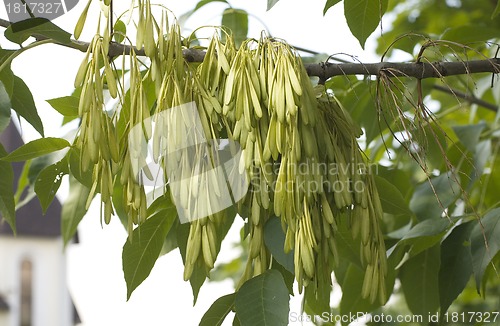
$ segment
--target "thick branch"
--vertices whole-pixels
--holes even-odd
[[[309,76],[318,76],[322,81],[335,76],[346,75],[370,75],[377,76],[384,74],[389,77],[411,77],[420,79],[431,78],[439,78],[447,76],[487,72],[488,73],[500,73],[500,59],[495,58],[491,59],[456,62],[413,63],[396,63],[386,62],[363,64],[365,63],[341,63],[337,64],[329,63],[309,64],[305,66]]]

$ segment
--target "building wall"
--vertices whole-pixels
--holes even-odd
[[[9,325],[9,316],[7,312],[0,312],[0,326]]]
[[[40,238],[18,237],[0,236],[0,293],[4,294],[6,300],[10,307],[10,311],[7,324],[0,319],[0,326],[19,326],[20,292],[20,272],[23,259],[30,259],[33,267],[32,286],[32,316],[33,326],[40,326],[53,325],[68,326],[72,325],[72,311],[71,300],[67,289],[66,268],[66,261],[63,250],[61,238],[46,239]]]

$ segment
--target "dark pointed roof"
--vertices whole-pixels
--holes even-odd
[[[16,211],[16,220],[17,236],[26,236],[43,237],[48,238],[61,236],[61,204],[56,197],[47,210],[46,214],[43,215],[41,206],[37,198],[35,197],[22,207]],[[21,136],[14,123],[11,121],[9,126],[0,135],[0,142],[8,153],[24,144]],[[16,191],[18,180],[22,171],[24,164],[23,162],[12,162],[14,173],[14,191]],[[0,235],[13,235],[12,229],[3,219],[0,214]],[[81,323],[80,317],[73,303],[73,321],[75,325]],[[5,310],[9,310],[9,305],[0,294],[0,311]],[[74,238],[74,242],[78,244],[78,233]]]
[[[0,295],[0,312],[5,311],[9,311],[10,309],[8,303],[7,303],[2,295]]]
[[[18,236],[53,237],[59,237],[61,234],[61,205],[56,197],[47,210],[46,214],[43,215],[39,199],[35,197],[16,211],[16,226]],[[8,153],[24,144],[15,124],[11,121],[10,125],[0,135],[0,142]],[[24,162],[12,162],[14,173],[14,191],[16,190],[18,181],[23,168]],[[0,215],[0,234],[12,235],[13,233],[9,225]]]

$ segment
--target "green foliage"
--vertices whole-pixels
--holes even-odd
[[[406,301],[413,314],[426,316],[430,313],[436,312],[439,307],[439,288],[438,275],[440,267],[440,248],[438,244],[413,257],[404,264],[401,269],[400,276],[401,284]]]
[[[14,75],[13,78],[12,89],[12,93],[10,99],[11,106],[14,111],[21,116],[28,122],[44,137],[43,125],[34,102],[31,92],[27,86],[22,79]]]
[[[0,80],[0,133],[4,130],[6,129],[10,122],[11,116],[11,110],[10,97],[4,84],[1,80],[1,77]]]
[[[29,160],[35,158],[57,151],[65,148],[71,146],[67,140],[60,138],[47,137],[45,138],[37,139],[23,145],[17,149],[2,158],[3,161],[12,162]]]
[[[42,206],[42,209],[44,213],[48,210],[47,209],[53,200],[61,184],[63,176],[69,173],[67,158],[65,156],[62,160],[52,165],[46,167],[39,173],[37,178],[35,182],[34,190]]]
[[[323,15],[325,15],[328,10],[335,5],[341,1],[342,0],[327,0],[323,11]]]
[[[12,24],[6,29],[4,34],[7,39],[17,44],[21,44],[27,40],[30,36],[41,35],[62,44],[67,44],[71,43],[70,38],[71,34],[65,31],[50,21],[45,18],[36,17],[17,22]]]
[[[471,235],[471,244],[472,264],[478,293],[485,291],[481,289],[484,274],[490,263],[500,249],[500,208],[496,208],[487,213],[473,229]]]
[[[217,2],[221,2],[229,5],[229,3],[225,0],[200,0],[193,9],[185,13],[179,17],[179,22],[180,20],[181,24],[187,20],[190,16],[206,5],[212,3]]]
[[[460,194],[460,189],[456,182],[452,173],[446,173],[430,179],[417,186],[410,203],[410,208],[416,215],[419,220],[423,220],[433,218],[439,218],[450,205],[453,204]]]
[[[2,216],[11,227],[15,235],[16,231],[15,206],[13,188],[13,179],[14,179],[12,167],[10,163],[2,160],[0,160],[0,169],[2,172],[2,176],[0,179],[0,212]],[[5,150],[0,143],[0,158],[4,158],[7,154]]]
[[[273,326],[288,325],[289,308],[288,303],[289,296],[288,291],[281,274],[277,271],[271,269],[245,282],[238,291],[235,298],[235,309],[237,318],[242,326],[251,326],[255,325],[268,326]]]
[[[400,191],[390,182],[386,179],[379,176],[375,177],[376,186],[380,194],[380,198],[382,206],[384,212],[395,215],[413,215],[412,211],[409,209],[407,201],[403,197]]]
[[[376,1],[372,0],[344,0],[344,11],[347,23],[352,33],[358,40],[361,46],[364,48],[366,40],[374,31],[379,24],[381,19],[387,8],[388,0],[380,0]]]
[[[356,314],[359,312],[372,311],[380,305],[378,304],[370,303],[370,301],[361,297],[360,294],[362,290],[364,274],[364,270],[355,265],[350,263],[346,270],[343,278],[339,282],[343,290],[342,299],[340,303],[340,313],[343,315]],[[346,325],[349,323],[344,323],[342,324]]]
[[[61,216],[61,232],[64,244],[66,246],[76,233],[78,225],[87,211],[86,202],[91,190],[80,183],[72,176],[70,178],[70,189],[68,198],[65,201],[62,207]]]
[[[223,11],[221,24],[223,28],[226,28],[229,33],[232,33],[236,44],[238,46],[247,38],[248,30],[248,15],[246,11],[240,9],[228,8]],[[223,38],[224,40],[224,34],[222,34]]]
[[[472,273],[472,264],[470,252],[469,238],[473,223],[469,222],[455,227],[452,232],[441,244],[441,260],[439,274],[439,289],[440,309],[441,313],[446,312],[450,306],[457,297],[464,289],[468,282]]]
[[[375,30],[379,24],[388,6],[388,0],[344,0],[344,14],[351,32],[358,40],[362,48],[364,48],[366,40]],[[323,10],[323,16],[332,7],[342,0],[327,0]]]
[[[207,311],[202,318],[200,322],[199,326],[220,326],[223,322],[226,317],[233,308],[235,299],[236,293],[232,293],[221,297],[216,300]]]
[[[125,23],[121,20],[117,20],[114,25],[113,28],[114,33],[113,37],[115,41],[116,42],[120,43],[124,41],[125,40],[126,32],[126,27]]]
[[[500,19],[495,13],[497,2],[488,0],[462,0],[458,2],[452,2],[436,0],[429,0],[421,2],[406,1],[402,3],[394,1],[391,9],[397,9],[397,16],[392,26],[385,30],[379,41],[377,52],[381,53],[385,52],[390,44],[393,44],[390,50],[399,49],[413,55],[415,49],[420,50],[416,46],[422,43],[428,37],[446,40],[447,33],[458,41],[462,40],[475,42],[471,46],[480,48],[480,42],[486,39],[498,38],[498,34],[494,35],[490,32],[500,29]],[[446,46],[441,47],[440,51],[448,52],[453,49]],[[476,33],[476,37],[471,39],[472,33]],[[464,34],[460,35],[460,28]],[[398,40],[395,44],[391,43]],[[493,20],[491,15],[493,12]]]
[[[294,273],[294,263],[293,256],[294,252],[292,249],[288,254],[283,251],[285,240],[285,235],[282,229],[280,221],[278,218],[270,218],[267,222],[264,229],[264,239],[266,246],[269,250],[278,263],[291,273]]]
[[[267,11],[268,11],[274,7],[274,5],[280,0],[267,0]]]
[[[469,44],[473,45],[478,43],[483,42],[494,39],[500,34],[500,29],[493,28],[487,27],[480,27],[472,25],[466,25],[448,29],[441,35],[441,39],[449,41],[456,42],[462,44]]]
[[[66,117],[76,118],[78,114],[79,97],[73,96],[66,96],[58,98],[51,99],[47,101],[54,109],[62,115]]]
[[[160,254],[164,239],[177,216],[175,208],[172,203],[172,207],[162,210],[150,217],[142,224],[136,228],[128,238],[123,248],[123,268],[125,280],[127,284],[127,300],[129,299],[133,291],[147,278]]]
[[[500,1],[498,1],[496,6],[493,12],[491,17],[492,19],[496,17],[500,12]]]

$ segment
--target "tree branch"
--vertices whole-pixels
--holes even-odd
[[[500,73],[500,58],[493,58],[489,59],[455,62],[436,62],[432,63],[424,62],[418,62],[396,63],[388,62],[370,63],[366,64],[362,63],[329,63],[305,64],[306,70],[309,76],[315,76],[320,78],[320,81],[325,81],[331,77],[352,75],[379,76],[383,74],[389,77],[411,77],[420,79],[431,78],[439,78],[448,76],[479,73]],[[109,55],[113,57],[125,54],[128,55],[133,48],[137,55],[144,55],[143,49],[138,49],[132,46],[111,42],[109,49]],[[204,59],[205,52],[200,50],[192,49],[184,49],[183,54],[187,62],[200,62]],[[54,43],[76,49],[85,52],[89,48],[89,43],[71,39],[71,43],[67,44]],[[0,26],[7,28],[11,23],[6,20],[0,19]],[[41,35],[33,35],[38,41],[50,39],[48,37]]]
[[[335,76],[346,75],[370,75],[377,76],[384,74],[389,77],[411,77],[419,79],[432,78],[438,78],[456,75],[480,73],[500,73],[500,59],[496,58],[490,59],[456,62],[445,62],[423,63],[422,62],[398,63],[385,62],[364,64],[365,63],[339,63],[337,64],[329,63],[309,64],[305,66],[309,76],[318,76],[322,81]]]
[[[460,91],[447,87],[440,85],[434,85],[433,88],[442,92],[444,92],[465,100],[472,104],[475,104],[482,107],[494,112],[498,112],[498,106],[495,105],[486,101],[480,99],[471,94],[464,93]]]

